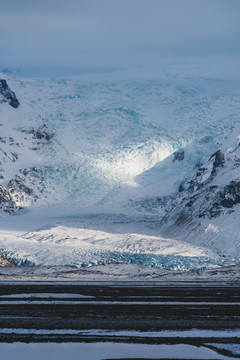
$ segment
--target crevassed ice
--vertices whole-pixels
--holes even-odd
[[[44,163],[43,171],[48,185],[44,196],[39,201],[46,202],[77,201],[83,205],[97,204],[105,198],[107,203],[109,193],[115,202],[129,197],[129,192],[134,197],[153,195],[159,196],[168,194],[177,189],[180,179],[195,172],[197,167],[214,151],[222,144],[238,122],[239,116],[239,95],[229,94],[213,79],[211,84],[201,78],[173,83],[157,81],[110,81],[90,82],[63,80],[24,80],[22,84],[26,89],[26,100],[33,110],[28,125],[45,123],[55,134],[49,145],[42,148]],[[173,162],[173,152],[185,148],[185,158],[183,162]],[[31,99],[27,98],[31,93]]]

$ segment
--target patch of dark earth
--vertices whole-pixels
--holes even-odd
[[[229,329],[238,329],[240,325],[240,286],[234,286],[156,286],[137,286],[133,284],[104,285],[62,284],[51,283],[47,284],[35,284],[1,283],[0,288],[0,328],[50,329],[77,329],[81,330],[102,329],[111,331],[120,330],[154,331],[171,330],[210,329],[218,330]],[[73,296],[77,294],[83,297],[77,298]]]
[[[234,336],[234,331],[240,328],[240,286],[231,284],[227,285],[187,284],[176,285],[148,284],[144,282],[143,284],[127,282],[111,283],[59,283],[52,282],[36,283],[1,282],[0,287],[0,342],[11,343],[15,342],[38,343],[55,342],[53,343],[74,342],[94,343],[101,342],[143,344],[163,344],[167,345],[184,344],[208,348],[216,352],[216,356],[226,356],[237,360],[240,356],[229,349],[229,345],[234,344],[240,345],[240,336]],[[192,329],[203,330],[212,330],[213,334],[198,335],[193,337],[182,336],[181,331]],[[171,336],[158,335],[146,336],[140,332],[160,331],[169,330],[178,331]],[[131,334],[118,334],[119,330],[134,332]],[[222,334],[219,338],[213,331],[221,330]],[[41,330],[49,330],[49,334],[41,333]],[[60,334],[54,333],[54,330],[62,330]],[[71,333],[72,329],[80,332]],[[104,330],[103,334],[98,330]],[[231,336],[227,332],[233,332]],[[221,344],[220,349],[216,345]]]

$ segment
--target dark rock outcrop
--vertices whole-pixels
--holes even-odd
[[[44,175],[41,169],[35,168],[31,168],[27,169],[21,169],[18,174],[14,178],[10,180],[7,186],[10,195],[14,202],[24,207],[28,206],[34,203],[39,198],[39,194],[43,193],[44,185]]]
[[[202,222],[202,219],[212,219],[224,215],[232,213],[239,209],[240,201],[240,181],[238,168],[240,171],[240,148],[238,145],[233,151],[229,151],[225,153],[219,150],[212,154],[205,166],[199,167],[195,177],[189,181],[181,182],[179,186],[178,192],[173,200],[175,206],[169,206],[170,210],[163,218],[162,223],[166,229],[176,229],[179,225],[183,226],[186,230],[198,228]]]
[[[240,203],[240,180],[233,180],[228,184],[224,186],[220,186],[214,185],[205,187],[203,190],[197,191],[191,196],[188,199],[188,201],[183,201],[181,207],[184,212],[184,208],[189,208],[190,212],[188,215],[197,217],[201,218],[202,217],[214,218],[222,214],[225,209],[229,209]]]
[[[7,189],[5,189],[1,184],[0,186],[0,212],[3,212],[8,214],[12,214],[21,208],[17,207],[11,196],[11,195]]]
[[[38,140],[42,140],[49,141],[53,136],[53,135],[48,129],[46,126],[47,125],[44,125],[40,127],[39,128],[30,130],[29,133],[30,134],[36,139]]]
[[[233,181],[228,185],[224,187],[221,193],[221,205],[226,208],[230,208],[239,203],[240,203],[240,180],[236,181]]]
[[[214,178],[217,174],[217,169],[221,167],[224,167],[225,162],[225,158],[224,153],[219,150],[218,150],[209,158],[209,162],[213,160],[211,169],[208,168],[210,167],[204,167],[202,166],[198,168],[195,178],[192,179],[184,184],[183,181],[180,185],[179,188],[179,192],[183,192],[185,189],[188,193],[192,193],[200,190],[207,187],[209,183],[209,190],[211,187],[211,183]]]
[[[209,160],[211,160],[214,156],[215,158],[213,162],[213,166],[212,175],[215,175],[216,171],[216,167],[217,168],[224,165],[225,161],[224,153],[219,150],[217,151],[213,154],[211,156]]]
[[[180,183],[178,190],[179,192],[183,192],[185,189],[183,181],[182,183]]]
[[[174,162],[178,160],[178,161],[182,161],[184,159],[185,153],[183,149],[182,149],[180,150],[179,150],[175,152],[174,151],[174,155],[173,162]]]
[[[42,145],[50,141],[53,136],[54,136],[53,134],[44,123],[43,125],[37,128],[35,128],[21,129],[22,132],[32,136],[33,139],[36,140],[36,144],[38,145]]]
[[[44,175],[41,169],[35,168],[30,168],[28,169],[21,169],[17,175],[9,181],[6,187],[0,186],[0,213],[8,214],[12,214],[17,212],[35,203],[44,189]]]
[[[1,251],[0,254],[0,265],[1,267],[6,266],[13,266],[13,262],[12,264],[2,253]]]
[[[10,106],[11,106],[14,108],[18,108],[20,104],[15,94],[9,87],[5,79],[0,79],[0,94],[2,95],[3,99],[4,102],[8,102]]]

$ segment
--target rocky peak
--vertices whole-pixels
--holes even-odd
[[[6,80],[4,79],[0,79],[0,93],[2,96],[2,102],[8,102],[10,106],[11,106],[14,108],[18,108],[20,104],[15,94],[9,87]]]

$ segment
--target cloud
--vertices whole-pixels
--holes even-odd
[[[42,64],[77,65],[86,66],[131,64],[138,62],[155,62],[164,57],[189,56],[200,56],[214,54],[239,53],[240,26],[239,22],[240,0],[67,0],[20,0],[0,0],[0,43],[1,53],[0,64],[7,65]]]

